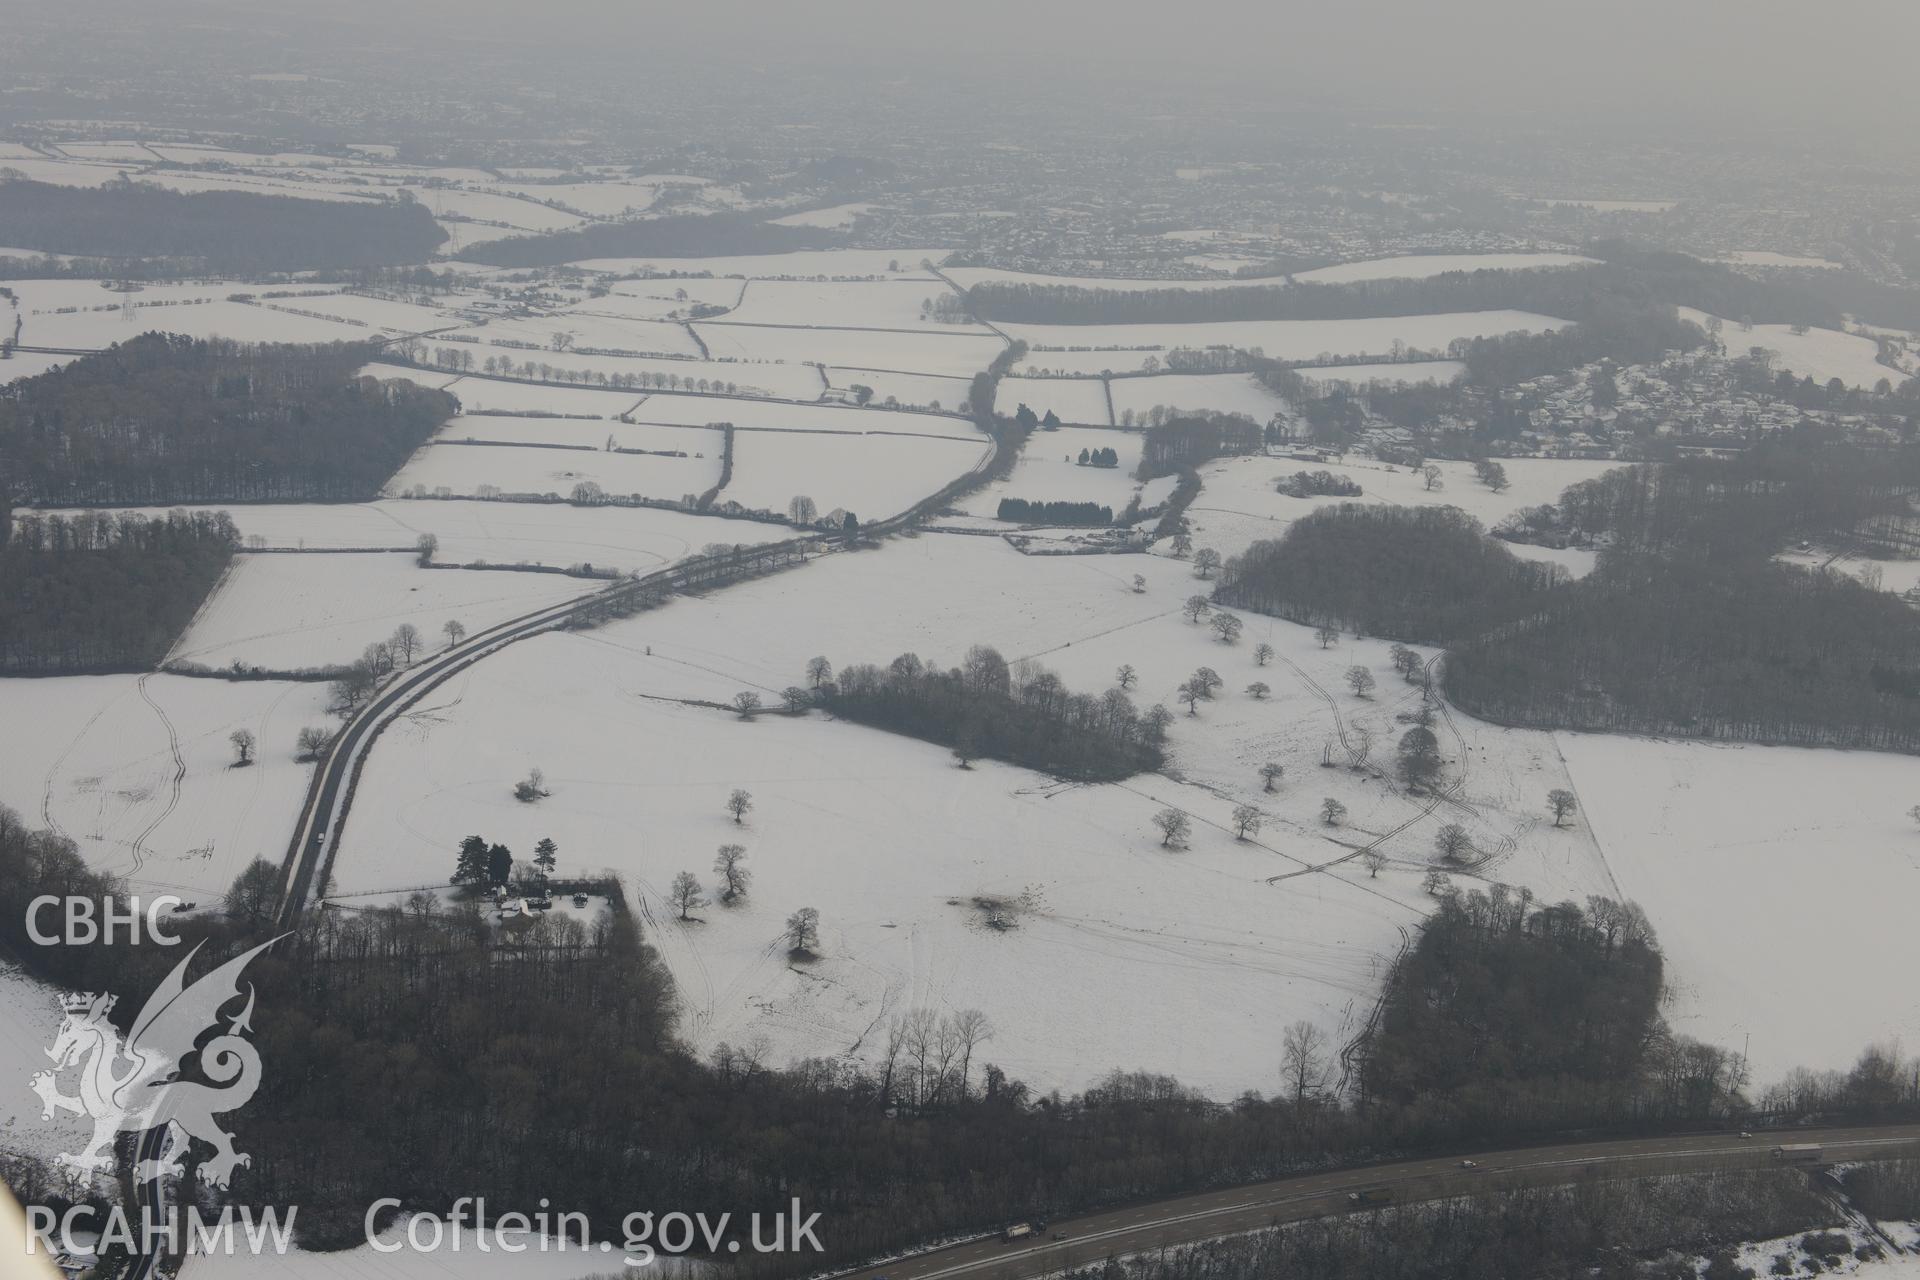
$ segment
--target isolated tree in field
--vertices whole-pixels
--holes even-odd
[[[418,565],[425,567],[432,563],[438,548],[438,543],[436,535],[429,533],[421,533],[417,539],[416,544],[416,557]]]
[[[532,768],[526,778],[515,784],[513,793],[517,799],[524,803],[530,803],[546,797],[552,793],[544,785],[544,773],[538,768]]]
[[[1421,473],[1426,491],[1438,491],[1444,487],[1441,470],[1437,465],[1428,463],[1421,468]]]
[[[233,731],[228,737],[235,751],[236,757],[235,764],[242,767],[250,765],[256,745],[256,738],[252,731],[243,728]]]
[[[447,648],[457,647],[465,638],[467,633],[465,626],[457,620],[449,620],[444,625],[442,629],[447,639]]]
[[[1235,615],[1225,611],[1214,614],[1210,624],[1221,642],[1230,645],[1236,643],[1242,634],[1244,623]]]
[[[761,699],[758,693],[751,691],[742,691],[735,694],[731,702],[741,719],[751,719],[752,715],[761,708]]]
[[[1287,1026],[1283,1035],[1283,1075],[1285,1084],[1295,1103],[1302,1103],[1324,1085],[1327,1067],[1326,1042],[1325,1034],[1313,1023],[1303,1020]]]
[[[1270,692],[1270,686],[1263,682],[1256,681],[1246,686],[1245,692],[1254,699],[1259,700],[1265,699]]]
[[[818,517],[817,506],[812,498],[806,495],[796,495],[790,501],[788,514],[791,522],[797,525],[811,525]]]
[[[744,846],[737,844],[722,844],[719,848],[712,868],[720,878],[720,898],[723,904],[731,905],[746,894],[751,880],[751,872],[743,865],[747,854]]]
[[[1410,728],[1402,735],[1399,745],[1399,772],[1403,782],[1409,790],[1416,790],[1427,786],[1440,774],[1441,764],[1437,739],[1430,729],[1417,725]]]
[[[1221,566],[1222,558],[1218,552],[1210,548],[1203,548],[1194,553],[1193,562],[1195,576],[1204,580],[1209,579]]]
[[[1196,624],[1211,611],[1211,603],[1205,595],[1196,594],[1187,598],[1182,607],[1182,611],[1187,617],[1190,623]]]
[[[225,913],[249,931],[263,927],[273,920],[278,907],[280,867],[263,859],[255,859],[232,883],[222,903]]]
[[[394,632],[388,642],[389,647],[401,663],[411,665],[422,644],[421,636],[417,628],[411,623],[402,623]]]
[[[699,882],[691,871],[683,871],[677,874],[670,888],[669,899],[678,912],[680,920],[686,921],[691,911],[707,904],[706,899]]]
[[[1348,668],[1345,679],[1354,695],[1362,698],[1369,697],[1375,687],[1375,681],[1371,674],[1365,667],[1356,665]]]
[[[1264,783],[1264,791],[1270,793],[1275,792],[1275,785],[1284,775],[1284,766],[1276,762],[1270,761],[1263,764],[1258,772]]]
[[[317,759],[326,749],[331,740],[331,734],[324,728],[310,726],[300,730],[297,736],[297,759],[304,762]]]
[[[1275,654],[1273,646],[1265,641],[1254,646],[1253,655],[1256,665],[1262,666],[1266,665],[1271,661]]]
[[[807,663],[806,672],[811,688],[818,689],[832,679],[833,671],[831,665],[824,656],[816,656]]]
[[[1135,574],[1132,580],[1132,589],[1134,593],[1139,594],[1145,593],[1147,589],[1147,580],[1143,575]]]
[[[1167,808],[1158,812],[1152,820],[1155,826],[1162,832],[1163,838],[1160,845],[1165,848],[1175,848],[1183,845],[1191,830],[1191,824],[1187,815],[1177,809]]]
[[[1423,880],[1423,889],[1429,896],[1438,897],[1450,890],[1452,883],[1450,877],[1445,873],[1437,869],[1433,869],[1428,872]]]
[[[449,881],[454,884],[479,884],[486,881],[489,873],[488,858],[488,844],[482,836],[472,835],[464,839],[459,846],[455,871]]]
[[[1224,680],[1218,673],[1209,667],[1203,666],[1195,670],[1192,677],[1202,685],[1204,692],[1204,696],[1210,699],[1219,690],[1224,687]]]
[[[1556,828],[1563,826],[1566,819],[1577,810],[1577,799],[1572,791],[1557,787],[1548,793],[1547,803],[1554,820],[1553,824]],[[1920,812],[1915,816],[1920,819]]]
[[[1197,702],[1205,700],[1211,695],[1206,683],[1196,677],[1183,682],[1176,690],[1176,698],[1187,705],[1190,716],[1197,716]]]
[[[557,865],[558,845],[549,837],[543,837],[536,843],[532,861],[544,880],[551,876]]]
[[[1232,822],[1237,840],[1244,841],[1259,832],[1262,822],[1262,816],[1258,810],[1249,805],[1239,805],[1232,812]]]
[[[1492,491],[1499,492],[1508,487],[1508,480],[1504,468],[1500,463],[1487,459],[1483,459],[1476,462],[1474,466],[1476,477]]]
[[[1117,686],[1123,690],[1131,690],[1137,682],[1137,674],[1134,667],[1130,664],[1124,664],[1117,669],[1115,677]]]
[[[812,695],[805,689],[795,686],[789,686],[782,691],[782,698],[785,708],[791,712],[797,712],[805,709],[813,703]]]
[[[1172,539],[1171,544],[1172,555],[1176,558],[1184,558],[1192,549],[1192,540],[1189,534],[1183,531],[1175,534]]]
[[[1470,859],[1475,850],[1470,835],[1459,823],[1448,823],[1441,827],[1434,837],[1435,849],[1440,859],[1450,863],[1464,863]]]
[[[1377,849],[1370,849],[1365,854],[1363,860],[1369,871],[1369,878],[1376,878],[1381,870],[1385,868],[1389,861],[1386,854]]]
[[[1323,800],[1320,811],[1322,821],[1326,826],[1339,826],[1348,813],[1347,807],[1336,799],[1330,797]]]
[[[734,789],[726,800],[725,807],[737,825],[742,824],[745,814],[753,809],[753,801],[749,792],[743,789]]]
[[[803,958],[813,956],[817,951],[819,940],[818,934],[819,916],[817,909],[810,907],[804,907],[797,910],[788,917],[785,927],[785,938],[788,944],[790,955]]]
[[[1416,674],[1424,668],[1424,661],[1417,652],[1404,644],[1395,643],[1390,650],[1390,658],[1392,667],[1400,673],[1407,682],[1412,683]]]
[[[1339,640],[1341,636],[1340,631],[1330,623],[1322,623],[1316,628],[1315,637],[1324,651]]]

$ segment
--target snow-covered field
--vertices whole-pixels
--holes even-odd
[[[890,412],[880,408],[839,405],[800,404],[733,398],[656,396],[647,400],[632,415],[637,422],[697,426],[730,421],[735,427],[808,433],[886,433],[977,438],[978,433],[969,420],[927,413]]]
[[[818,363],[852,369],[874,369],[968,377],[985,369],[1006,346],[999,338],[983,332],[930,326],[923,332],[766,327],[737,324],[700,323],[694,326],[715,359],[750,362]],[[753,377],[750,367],[741,377]]]
[[[255,858],[282,859],[311,769],[293,759],[299,729],[335,723],[325,711],[326,685],[317,683],[239,682],[166,675],[0,679],[0,723],[34,726],[34,732],[0,735],[0,802],[74,839],[93,867],[125,876],[138,893],[176,892],[207,905]],[[243,728],[255,733],[260,748],[254,765],[236,769],[229,734]]]
[[[691,258],[657,257],[606,258],[585,260],[570,264],[586,270],[619,275],[638,272],[677,273],[685,275],[740,276],[762,279],[860,278],[886,276],[903,276],[934,279],[920,264],[925,260],[937,263],[948,254],[945,249],[839,249],[798,251],[790,253]]]
[[[821,515],[842,507],[867,521],[899,514],[982,462],[991,447],[983,437],[959,438],[913,435],[817,435],[786,431],[737,432],[732,476],[718,500],[735,500],[747,508],[785,511],[791,499],[801,494],[813,498]]]
[[[1451,383],[1465,374],[1466,366],[1459,361],[1420,361],[1416,362],[1347,365],[1296,369],[1302,377],[1317,383],[1341,383],[1351,386],[1362,386],[1375,382],[1408,384],[1421,383]]]
[[[0,1080],[7,1086],[0,1089],[0,1151],[50,1159],[61,1152],[78,1153],[92,1133],[91,1119],[58,1112],[52,1120],[42,1120],[42,1104],[27,1084],[36,1073],[53,1068],[44,1051],[54,1044],[64,1018],[59,1002],[64,991],[31,978],[9,964],[0,963]],[[24,813],[30,822],[36,815]]]
[[[830,282],[755,280],[748,283],[740,304],[724,319],[745,324],[913,329],[929,328],[942,332],[986,332],[982,326],[944,324],[922,313],[923,307],[942,297],[952,297],[952,291],[939,281],[893,280],[866,282]]]
[[[1587,818],[1626,894],[1642,903],[1659,932],[1676,996],[1668,1015],[1681,1032],[1735,1048],[1747,1044],[1756,1082],[1764,1086],[1792,1067],[1845,1068],[1871,1042],[1920,1039],[1920,1001],[1910,977],[1920,963],[1920,933],[1909,926],[1912,905],[1920,891],[1920,836],[1906,810],[1920,787],[1920,759],[1908,756],[1561,733],[1555,735]]]
[[[1056,431],[1037,431],[1031,436],[1012,474],[968,497],[959,506],[966,513],[992,517],[1001,498],[1014,497],[1034,501],[1091,501],[1111,506],[1116,514],[1122,511],[1133,494],[1139,493],[1144,508],[1164,500],[1178,480],[1172,475],[1143,484],[1132,476],[1141,459],[1143,436],[1137,432],[1066,427]],[[1106,468],[1080,465],[1077,460],[1081,451],[1112,447],[1118,453],[1118,467]]]
[[[430,444],[417,451],[387,485],[387,493],[399,496],[421,485],[431,494],[446,489],[454,496],[472,497],[488,485],[505,494],[551,494],[565,499],[579,483],[595,483],[607,494],[677,500],[685,495],[701,493],[718,481],[720,466],[718,440],[687,439],[684,448],[702,444],[710,449],[708,458],[683,458],[590,450],[537,448],[497,445]]]
[[[439,877],[461,830],[480,829],[516,848],[551,833],[572,865],[620,869],[680,982],[687,1036],[699,1047],[767,1035],[777,1057],[870,1053],[873,1027],[911,1005],[984,1009],[998,1027],[993,1059],[1035,1084],[1082,1085],[1111,1065],[1168,1071],[1220,1093],[1271,1085],[1279,1027],[1299,1016],[1349,1036],[1370,1005],[1383,967],[1427,902],[1420,888],[1436,819],[1368,773],[1317,767],[1340,733],[1374,735],[1384,759],[1395,714],[1417,695],[1387,674],[1374,701],[1322,694],[1354,660],[1385,670],[1385,644],[1368,641],[1322,651],[1304,627],[1250,620],[1283,661],[1256,668],[1249,640],[1227,649],[1176,612],[1193,585],[1188,566],[1158,557],[1026,559],[997,540],[934,535],[893,542],[880,556],[843,556],[585,635],[531,640],[447,686],[444,708],[389,732],[390,766],[364,786],[337,870],[340,892],[367,892]],[[1226,672],[1228,692],[1174,726],[1171,773],[1111,786],[1066,786],[996,763],[959,771],[943,749],[816,717],[749,722],[658,698],[723,698],[744,687],[770,693],[797,681],[808,656],[884,661],[904,649],[949,664],[974,640],[1058,666],[1071,688],[1102,689],[1122,661],[1137,667],[1142,701],[1161,699],[1196,665]],[[1539,802],[1563,777],[1546,735],[1504,732],[1462,719],[1448,753],[1469,772],[1458,811],[1493,857],[1488,872],[1558,895],[1610,891],[1605,868],[1581,830],[1546,831]],[[758,878],[747,907],[703,910],[701,925],[672,921],[660,894],[679,869],[704,873],[711,845],[746,842]],[[779,956],[779,921],[801,904],[822,910],[826,959],[799,971]],[[1196,816],[1190,851],[1162,851],[1147,819],[1169,803]],[[1312,871],[1379,835],[1396,861],[1375,880],[1357,863]],[[532,765],[544,768],[555,794],[533,811],[512,801],[508,784]],[[976,895],[1020,899],[1018,928],[1002,934],[981,925]],[[1257,803],[1269,817],[1257,840],[1239,843],[1222,826],[1237,801]],[[718,804],[735,785],[754,793],[755,809],[737,829]],[[1316,816],[1325,794],[1349,804],[1350,825],[1328,830]],[[1255,768],[1273,758],[1289,771],[1279,793],[1264,795]],[[1240,692],[1256,678],[1274,685],[1266,700]]]
[[[291,554],[239,555],[168,658],[219,668],[237,662],[281,672],[351,662],[371,643],[385,639],[403,622],[416,626],[429,653],[442,645],[441,629],[448,620],[458,620],[471,632],[597,588],[600,583],[554,574],[419,568],[412,555],[391,553]]]
[[[955,410],[966,401],[970,392],[970,377],[954,375],[939,375],[829,367],[824,371],[832,388],[845,389],[863,385],[874,389],[873,404],[884,405],[891,401],[907,406],[919,406]]]
[[[1430,491],[1421,475],[1403,467],[1391,467],[1369,460],[1340,463],[1302,462],[1280,457],[1252,456],[1217,460],[1202,467],[1203,489],[1188,511],[1196,547],[1212,547],[1231,557],[1254,541],[1281,537],[1290,522],[1322,506],[1348,501],[1402,505],[1448,505],[1460,508],[1489,528],[1516,509],[1557,501],[1567,486],[1600,475],[1620,464],[1604,461],[1523,458],[1500,460],[1511,484],[1497,493],[1479,482],[1466,462],[1439,462],[1442,487]],[[1274,482],[1302,470],[1326,470],[1355,481],[1364,491],[1358,499],[1331,497],[1295,498],[1274,491]],[[1576,549],[1566,552],[1509,543],[1516,555],[1559,561],[1578,573],[1592,566],[1593,553]]]
[[[1130,415],[1139,420],[1151,409],[1158,406],[1188,412],[1240,413],[1263,425],[1288,406],[1285,401],[1250,374],[1229,373],[1225,374],[1163,374],[1146,377],[1116,378],[1111,381],[1111,397],[1118,421],[1125,423]]]
[[[1011,338],[1026,340],[1033,349],[1021,362],[1029,366],[1081,373],[1141,369],[1147,357],[1161,355],[1169,348],[1223,346],[1260,351],[1271,358],[1301,360],[1338,355],[1387,355],[1397,343],[1410,350],[1443,352],[1457,338],[1524,332],[1539,333],[1563,327],[1566,322],[1522,311],[1495,310],[1435,315],[1319,321],[1236,321],[1178,324],[1096,325],[1001,325]]]
[[[760,543],[791,535],[779,526],[652,508],[578,507],[567,504],[448,500],[386,500],[363,504],[270,504],[185,509],[229,511],[246,541],[258,536],[267,548],[373,549],[411,546],[422,533],[433,533],[439,541],[438,560],[445,563],[533,564],[566,567],[584,562],[621,570],[651,570],[698,552],[709,543]]]
[[[1878,363],[1878,344],[1871,339],[1824,328],[1811,328],[1803,334],[1795,334],[1790,326],[1782,324],[1753,324],[1749,329],[1730,321],[1723,321],[1720,339],[1730,356],[1743,356],[1752,348],[1763,348],[1774,354],[1774,368],[1788,370],[1798,377],[1810,376],[1823,384],[1836,377],[1850,387],[1872,389],[1882,378],[1897,383],[1905,380],[1901,372]],[[1710,315],[1692,308],[1678,308],[1680,316],[1704,327]]]
[[[1052,411],[1066,426],[1112,426],[1104,380],[1097,378],[1011,378],[1002,379],[997,392],[996,405],[1001,412],[1014,411],[1021,404],[1026,404],[1036,415],[1043,416]]]

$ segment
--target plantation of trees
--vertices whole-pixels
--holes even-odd
[[[857,722],[950,746],[962,761],[983,757],[999,759],[1062,777],[1090,781],[1115,780],[1159,767],[1166,712],[1140,714],[1126,693],[1114,688],[1097,697],[1068,692],[1056,674],[1026,663],[1012,670],[998,652],[982,645],[969,649],[960,668],[942,671],[907,653],[884,668],[863,664],[841,670],[838,683],[821,689],[822,702],[836,713]]]
[[[1483,533],[1477,521],[1452,507],[1401,507],[1344,503],[1315,511],[1292,524],[1280,539],[1257,542],[1224,564],[1215,600],[1309,624],[1331,623],[1343,629],[1412,642],[1442,644],[1481,634],[1497,620],[1518,616],[1568,577],[1560,566],[1520,559]]]
[[[1217,414],[1171,418],[1150,427],[1144,434],[1142,459],[1135,472],[1135,478],[1148,481],[1221,456],[1241,455],[1259,452],[1264,446],[1264,429],[1251,419],[1240,415]]]
[[[1497,723],[1920,752],[1920,623],[1901,600],[1842,575],[1761,560],[1717,563],[1691,557],[1609,554],[1587,579],[1541,598],[1521,624],[1501,628],[1452,649],[1444,672],[1446,694],[1465,710]]]
[[[1114,519],[1111,506],[1085,501],[1036,501],[1009,497],[1000,499],[997,510],[997,518],[1003,521],[1060,525],[1110,525]]]
[[[163,518],[91,513],[69,517],[28,514],[20,517],[17,531],[0,546],[0,598],[9,603],[0,613],[0,674],[152,670],[193,616],[223,572],[239,539],[227,513],[171,513]]]
[[[423,262],[447,239],[428,209],[418,203],[316,200],[228,191],[185,193],[119,179],[91,188],[7,179],[0,164],[0,222],[9,245],[52,253],[121,259],[166,258],[181,270],[238,274],[323,268],[351,268]]]
[[[360,501],[372,499],[416,447],[458,409],[452,396],[407,382],[357,377],[371,350],[362,344],[258,345],[149,333],[8,387],[0,396],[0,496],[24,503],[146,505],[214,501]]]
[[[1276,491],[1293,497],[1330,496],[1358,497],[1362,495],[1362,486],[1348,478],[1323,469],[1311,471],[1302,470],[1277,482]]]

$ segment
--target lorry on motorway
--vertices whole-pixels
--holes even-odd
[[[1001,1239],[1005,1243],[1010,1243],[1033,1237],[1036,1231],[1035,1225],[1030,1222],[1021,1222],[1009,1226],[1003,1231]]]
[[[1384,1187],[1373,1187],[1350,1192],[1347,1198],[1350,1205],[1358,1207],[1362,1206],[1388,1204],[1392,1203],[1393,1197],[1391,1189]]]
[[[1818,1143],[1781,1144],[1772,1148],[1771,1154],[1774,1159],[1791,1163],[1820,1163],[1823,1159],[1823,1147]]]

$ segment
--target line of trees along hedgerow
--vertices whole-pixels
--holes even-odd
[[[223,572],[238,542],[237,530],[225,512],[176,512],[152,519],[131,514],[25,515],[11,537],[0,542],[0,674],[152,670],[189,622]]]
[[[844,235],[827,229],[779,226],[744,213],[676,215],[643,220],[588,224],[572,230],[483,241],[464,248],[453,256],[461,260],[503,267],[536,267],[597,258],[646,256],[687,257],[766,254],[832,248],[844,242]]]
[[[857,665],[842,669],[837,680],[820,689],[822,704],[850,720],[949,746],[963,763],[981,757],[999,759],[1066,778],[1093,781],[1115,780],[1159,767],[1167,714],[1160,707],[1141,714],[1124,691],[1114,689],[1097,696],[1068,692],[1057,675],[1028,662],[1011,668],[997,651],[984,645],[970,648],[959,667],[944,671],[906,653],[885,666]]]
[[[1078,1095],[1037,1094],[992,1064],[1000,1044],[911,1011],[878,1029],[873,1062],[826,1058],[775,1066],[756,1049],[719,1047],[701,1060],[676,1043],[672,979],[627,912],[609,913],[596,928],[544,917],[518,937],[496,932],[471,901],[438,905],[427,895],[390,910],[314,912],[248,968],[258,993],[252,1026],[266,1068],[259,1092],[233,1120],[253,1161],[232,1187],[239,1203],[300,1205],[301,1244],[312,1249],[358,1246],[370,1202],[395,1195],[411,1210],[446,1213],[460,1196],[485,1196],[492,1212],[579,1211],[607,1232],[636,1206],[773,1215],[796,1197],[821,1219],[828,1257],[739,1255],[748,1276],[796,1275],[1007,1221],[1468,1141],[1487,1144],[1570,1127],[1657,1129],[1738,1113],[1731,1054],[1690,1045],[1636,1014],[1653,943],[1629,908],[1599,902],[1537,910],[1472,894],[1442,905],[1441,926],[1404,966],[1409,998],[1457,984],[1456,1012],[1493,1011],[1477,1034],[1453,1030],[1444,1046],[1404,1041],[1426,1033],[1424,1020],[1386,1016],[1372,1049],[1382,1080],[1378,1096],[1342,1102],[1327,1091],[1335,1060],[1325,1039],[1290,1035],[1277,1091],[1215,1102],[1167,1077],[1116,1072]],[[88,869],[71,841],[0,811],[0,949],[38,977],[71,989],[146,992],[199,940],[198,973],[273,935],[278,867],[259,862],[238,878],[222,912],[199,912],[174,926],[188,947],[35,946],[26,935],[27,903],[40,894],[124,897],[125,887]],[[1874,1050],[1852,1071],[1801,1080],[1792,1105],[1883,1120],[1920,1108],[1908,1062]],[[1562,1037],[1614,1047],[1569,1075],[1570,1045],[1539,1045],[1528,1015],[1494,1008],[1511,991]],[[1456,1087],[1452,1051],[1507,1069],[1514,1088]],[[11,1171],[30,1202],[57,1202],[68,1184],[22,1164]],[[1645,1031],[1637,1056],[1615,1043],[1632,1026]],[[141,1001],[124,998],[113,1014],[124,1030]]]
[[[17,503],[137,505],[219,501],[362,501],[372,499],[408,456],[458,409],[452,396],[404,381],[381,381],[356,375],[374,353],[366,344],[259,345],[149,333],[0,390],[0,475],[6,476],[5,497]]]
[[[1512,617],[1569,577],[1560,566],[1522,559],[1486,534],[1476,520],[1453,507],[1404,507],[1343,503],[1319,509],[1293,523],[1280,539],[1257,542],[1223,566],[1214,595],[1220,602],[1314,625],[1328,623],[1363,634],[1388,636],[1416,643],[1441,644],[1478,634],[1494,620]]]
[[[1000,499],[995,518],[1015,522],[1043,522],[1049,524],[1106,526],[1113,522],[1113,512],[1110,506],[1087,501],[1044,501],[1009,497]]]
[[[182,270],[239,274],[324,268],[351,268],[423,262],[447,237],[424,206],[406,201],[327,201],[239,192],[180,193],[147,183],[114,180],[94,189],[20,180],[8,181],[0,164],[0,223],[9,245],[51,253],[122,259],[167,259]]]

